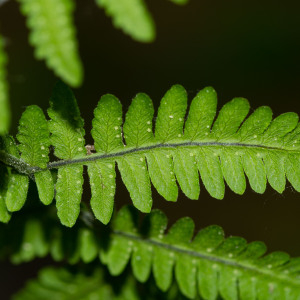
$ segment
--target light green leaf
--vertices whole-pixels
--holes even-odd
[[[75,98],[71,90],[67,86],[60,82],[55,87],[50,102],[50,107],[48,110],[48,114],[51,119],[49,122],[49,127],[51,134],[51,142],[55,149],[54,155],[61,159],[70,159],[82,156],[86,153],[84,146],[84,136],[85,132],[83,128],[84,124],[83,120],[80,116],[80,112]]]
[[[96,162],[88,164],[88,171],[90,179],[91,190],[92,194],[91,202],[91,207],[97,219],[106,224],[110,221],[113,211],[114,201],[116,186],[115,178],[116,178],[115,166],[113,161],[108,161],[106,162]]]
[[[83,156],[86,152],[84,145],[84,137],[83,120],[81,119],[79,110],[74,96],[67,86],[61,83],[58,83],[55,88],[50,103],[51,106],[48,110],[48,114],[51,119],[49,122],[49,126],[51,134],[51,141],[55,148],[54,152],[57,157],[63,159],[70,159]],[[56,204],[60,220],[65,226],[72,227],[76,221],[80,211],[80,205],[82,193],[83,177],[83,166],[74,165],[72,166],[64,166],[58,170],[56,189]]]
[[[245,150],[242,154],[242,162],[244,170],[249,180],[250,185],[253,190],[258,193],[264,193],[266,188],[267,179],[266,178],[266,170],[262,160],[262,156],[260,152],[253,151],[252,149],[247,149],[249,150]]]
[[[151,211],[152,204],[152,200],[150,180],[145,159],[145,157],[140,155],[131,155],[121,159],[117,160],[122,179],[130,194],[130,196],[135,206],[136,207],[143,212],[148,213]]]
[[[134,39],[141,42],[152,42],[155,38],[155,26],[151,16],[147,9],[145,4],[143,0],[96,0],[96,2],[99,6],[103,7],[105,11],[108,16],[112,17],[114,26],[123,30],[127,34],[131,36]]]
[[[21,159],[28,164],[43,169],[47,168],[47,164],[49,160],[50,133],[48,128],[48,124],[42,111],[38,106],[35,105],[27,107],[20,120],[19,131],[17,135],[17,138],[20,143],[19,148],[21,155]],[[36,174],[35,178],[38,189],[40,200],[47,205],[51,203],[54,197],[54,186],[52,176],[49,170],[45,170]]]
[[[192,140],[201,140],[205,139],[209,135],[212,124],[216,114],[217,104],[217,95],[215,90],[211,87],[207,87],[199,92],[196,96],[192,101],[189,112],[187,120],[186,119],[184,134],[185,138]]]
[[[183,132],[184,118],[186,113],[187,103],[187,94],[184,88],[179,85],[175,85],[165,94],[161,101],[160,108],[159,106],[155,127],[155,137],[157,141],[161,143],[165,143],[173,140],[182,137]]]
[[[95,141],[95,148],[97,152],[103,153],[107,153],[112,152],[121,148],[122,149],[123,147],[121,135],[122,115],[122,108],[121,104],[118,99],[114,96],[108,94],[101,97],[97,107],[94,112],[93,127],[91,132],[93,137]]]
[[[8,175],[7,190],[5,199],[5,203],[8,211],[13,212],[20,210],[23,206],[26,200],[28,191],[29,183],[29,177],[23,174],[20,174],[9,168],[8,171]],[[17,147],[13,138],[8,136],[5,136],[2,141],[4,150],[9,154],[19,159],[20,157]]]
[[[9,177],[7,167],[0,165],[0,179],[1,177],[0,184],[0,221],[4,223],[6,223],[10,220],[11,216],[11,215],[7,209],[5,202],[6,195],[8,187],[8,183]]]
[[[34,300],[39,299],[52,300],[54,299],[59,300],[76,299],[89,300],[93,299],[110,300],[138,300],[140,297],[134,280],[130,277],[119,285],[117,291],[110,278],[106,278],[104,270],[100,268],[96,268],[90,272],[78,268],[72,271],[65,268],[46,267],[39,271],[38,278],[29,280],[23,289],[13,296],[12,300]]]
[[[133,249],[132,258],[131,263],[134,276],[141,282],[146,282],[150,276],[152,263],[152,247],[142,243],[136,243],[134,248]]]
[[[1,35],[0,38],[0,135],[3,135],[8,133],[10,122],[11,116],[9,103],[8,94],[8,88],[6,78],[6,69],[7,59],[6,55],[4,51],[4,41]]]
[[[84,263],[89,263],[93,261],[98,255],[98,248],[97,241],[93,232],[90,230],[86,228],[81,228],[79,232],[79,239],[78,244],[80,248],[80,250],[79,248],[81,258]]]
[[[191,199],[196,200],[199,198],[200,190],[198,170],[194,156],[189,154],[193,153],[188,150],[184,149],[178,149],[173,152],[174,166],[174,171],[177,180],[182,190],[187,197]]]
[[[131,146],[137,148],[148,143],[153,141],[152,125],[152,121],[154,113],[153,103],[149,97],[145,94],[140,93],[133,99],[127,113],[123,128],[125,141],[127,146]]]
[[[56,185],[56,205],[58,213],[58,217],[60,218],[62,224],[71,228],[75,223],[77,219],[80,212],[80,206],[81,198],[83,190],[83,166],[67,166],[59,169],[58,174],[58,179]]]
[[[23,228],[24,232],[23,235],[23,239],[21,242],[21,248],[19,252],[14,254],[11,258],[12,262],[17,264],[18,263],[30,261],[36,257],[44,257],[48,252],[48,245],[46,241],[44,233],[42,228],[41,221],[36,219],[30,218],[26,224],[25,228]]]
[[[224,105],[219,114],[213,126],[212,130],[212,134],[217,141],[231,141],[238,130],[241,124],[249,112],[250,106],[247,100],[243,98],[234,98],[233,100]]]
[[[21,5],[21,11],[27,18],[27,25],[30,30],[29,42],[35,47],[35,55],[37,59],[45,59],[47,66],[55,72],[55,74],[74,87],[81,85],[82,82],[83,72],[78,52],[75,31],[75,27],[73,23],[72,15],[74,8],[74,2],[70,0],[18,0]]]
[[[171,157],[171,153],[168,151],[151,151],[153,152],[146,153],[146,157],[148,165],[148,169],[151,180],[152,183],[159,193],[168,201],[176,201],[178,196],[178,188],[176,184],[176,181],[173,170],[173,162]]]
[[[200,174],[202,180],[204,185],[212,197],[219,199],[223,199],[225,191],[225,187],[222,173],[219,159],[216,153],[212,149],[204,148],[196,153],[196,158],[197,164]]]

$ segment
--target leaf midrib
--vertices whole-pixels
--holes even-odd
[[[286,153],[295,153],[300,155],[300,149],[292,150],[294,149],[286,149],[278,147],[273,147],[264,145],[256,144],[250,144],[234,142],[218,142],[214,141],[200,142],[189,141],[187,142],[179,142],[167,143],[151,144],[147,146],[137,148],[129,147],[125,147],[117,151],[109,153],[97,153],[76,158],[70,159],[66,159],[52,162],[48,163],[47,168],[43,169],[36,166],[31,166],[27,164],[21,159],[9,154],[2,150],[0,150],[0,161],[15,168],[20,172],[29,175],[48,169],[57,169],[64,166],[78,164],[84,164],[104,159],[111,159],[121,157],[128,154],[132,154],[145,152],[157,149],[175,149],[181,147],[191,147],[195,146],[204,147],[233,147],[249,149],[250,148],[255,149],[280,151]]]
[[[116,152],[106,153],[98,153],[87,156],[77,158],[70,160],[62,160],[48,163],[47,169],[54,169],[58,168],[62,166],[74,164],[82,164],[103,159],[114,158],[121,157],[127,154],[131,154],[144,152],[153,150],[158,149],[172,149],[182,147],[191,147],[196,146],[203,147],[207,146],[214,147],[214,146],[218,147],[222,146],[227,147],[254,148],[252,149],[272,150],[290,153],[298,153],[300,156],[300,150],[284,149],[285,148],[267,146],[263,145],[255,144],[233,143],[219,142],[210,142],[183,142],[152,144],[152,145],[136,148],[129,147],[125,147]]]

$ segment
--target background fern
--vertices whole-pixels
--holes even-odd
[[[0,36],[0,135],[2,135],[8,133],[9,129],[10,121],[10,110],[8,96],[8,85],[6,81],[6,69],[7,57],[4,50],[4,41],[2,36]]]
[[[72,86],[77,86],[81,84],[82,80],[82,68],[77,49],[77,43],[75,37],[75,28],[73,24],[72,15],[74,8],[74,1],[70,0],[57,1],[49,0],[44,1],[36,0],[19,0],[22,13],[27,16],[27,26],[31,29],[30,38],[29,37],[30,42],[35,48],[35,55],[37,59],[45,59],[49,68],[54,70],[56,74]]]
[[[107,272],[99,266],[94,267],[88,266],[84,270],[76,268],[63,269],[63,268],[46,267],[40,271],[37,279],[30,280],[23,289],[12,298],[17,300],[28,299],[56,299],[60,300],[73,299],[79,297],[82,299],[90,299],[92,298],[104,300],[126,300],[144,299],[171,300],[173,299],[184,300],[188,299],[178,291],[178,287],[173,283],[171,290],[166,293],[161,292],[156,289],[152,281],[142,285],[137,283],[127,271],[126,277],[122,276],[117,277],[108,276]]]
[[[151,16],[143,0],[120,0],[96,0],[97,4],[105,9],[107,15],[112,17],[114,26],[121,29],[128,34],[134,39],[141,42],[150,42],[154,40],[155,36],[155,26]]]
[[[29,262],[36,257],[44,257],[49,253],[55,261],[67,261],[71,264],[77,264],[81,260],[86,264],[91,262],[97,267],[96,260],[100,257],[101,262],[106,265],[113,276],[122,274],[129,261],[135,278],[142,283],[148,282],[152,273],[156,284],[162,291],[167,291],[172,287],[173,277],[173,271],[180,290],[188,299],[195,299],[197,295],[207,299],[217,299],[219,293],[224,300],[241,299],[289,299],[299,299],[300,289],[299,258],[291,258],[285,252],[273,252],[266,255],[266,246],[260,242],[247,243],[244,239],[237,237],[224,238],[223,230],[218,226],[214,225],[200,230],[194,237],[194,222],[189,218],[181,218],[171,226],[166,233],[167,223],[167,218],[161,211],[155,210],[145,217],[143,221],[139,222],[137,211],[128,206],[122,208],[115,217],[109,228],[94,222],[92,217],[86,210],[80,221],[72,230],[60,226],[55,217],[49,211],[28,217],[18,216],[15,222],[0,227],[1,245],[0,257],[5,260],[8,255],[13,263]],[[99,281],[99,274],[91,277],[92,282]],[[78,292],[84,290],[84,285],[79,285]],[[33,292],[38,292],[40,288],[32,287]]]
[[[272,121],[272,111],[267,107],[260,107],[245,120],[249,110],[249,104],[246,99],[236,98],[224,105],[215,121],[217,102],[216,92],[211,88],[206,88],[199,92],[192,102],[186,122],[187,95],[183,87],[176,84],[166,93],[161,102],[155,124],[155,137],[152,132],[152,122],[154,111],[151,99],[145,94],[137,94],[129,108],[122,129],[122,109],[119,100],[112,95],[106,95],[101,98],[95,112],[92,133],[97,154],[86,155],[83,124],[74,96],[66,86],[61,83],[55,87],[48,112],[51,119],[48,128],[46,120],[39,108],[35,106],[28,107],[21,119],[18,136],[21,159],[19,159],[16,146],[11,145],[12,150],[6,149],[8,142],[4,142],[1,160],[19,171],[16,191],[14,193],[16,174],[9,181],[7,195],[18,193],[18,200],[8,196],[5,201],[8,211],[17,211],[22,207],[26,199],[28,180],[25,174],[35,176],[41,200],[45,205],[51,203],[54,193],[54,183],[49,170],[58,168],[56,187],[56,203],[60,220],[65,225],[70,227],[74,225],[79,214],[83,180],[83,165],[87,165],[92,192],[91,207],[97,219],[107,224],[112,215],[115,190],[115,163],[117,163],[123,181],[129,192],[134,205],[143,212],[150,212],[152,207],[151,182],[160,194],[168,201],[176,201],[178,194],[177,181],[185,195],[191,199],[198,199],[200,191],[198,171],[206,188],[211,196],[221,200],[224,196],[225,182],[236,194],[243,194],[246,188],[245,173],[253,190],[259,193],[265,192],[267,180],[273,188],[280,193],[284,190],[287,178],[296,190],[300,192],[300,127],[297,114],[293,113],[282,114]],[[48,164],[48,148],[50,143],[55,147],[54,155],[62,160]],[[4,216],[2,221],[8,221]],[[51,132],[51,143],[49,138]]]
[[[30,30],[29,41],[31,45],[35,48],[35,57],[40,60],[45,60],[48,67],[53,70],[56,75],[71,86],[76,87],[81,86],[83,79],[83,67],[79,56],[76,35],[76,30],[73,21],[72,13],[74,12],[75,0],[18,0],[21,12],[27,17],[27,25]],[[95,0],[98,4],[106,9],[107,14],[113,18],[115,27],[122,29],[134,39],[143,42],[150,42],[154,40],[155,36],[155,27],[151,16],[147,9],[143,0],[137,0],[133,2],[127,0],[117,1]],[[4,49],[2,37],[0,35],[0,135],[6,134],[9,130],[10,118],[10,108],[8,98],[8,85],[6,81],[6,74],[5,67],[7,58]],[[176,4],[184,4],[188,1],[172,1]]]
[[[136,300],[140,299],[138,292],[135,288],[135,284],[133,280],[128,280],[117,287],[112,285],[104,276],[102,270],[98,268],[93,274],[82,272],[74,272],[74,270],[69,271],[64,269],[46,268],[39,273],[38,280],[31,280],[24,289],[13,297],[14,300],[30,299],[34,300],[39,299],[55,299],[60,300],[73,299],[75,298],[84,300],[85,299],[122,300]]]
[[[56,1],[50,0],[19,0],[21,12],[27,17],[27,25],[30,30],[29,42],[35,47],[35,57],[38,59],[44,59],[48,67],[54,71],[57,76],[73,87],[77,87],[82,84],[83,76],[83,68],[79,56],[77,44],[75,28],[72,14],[74,10],[75,1],[71,0]],[[154,22],[143,0],[130,1],[126,0],[116,1],[96,0],[97,4],[105,9],[106,13],[113,18],[114,27],[120,28],[134,39],[141,42],[150,42],[154,40],[155,36],[155,29]],[[8,108],[5,97],[6,93],[4,90],[3,97],[3,111],[7,112],[4,117],[9,117]],[[188,2],[180,0],[178,1],[172,1],[176,4],[184,4]],[[8,130],[0,128],[0,135]],[[5,78],[5,74],[1,76],[2,85]],[[2,63],[5,54],[0,54]],[[0,69],[2,74],[3,67],[0,62]],[[5,89],[4,84],[1,89]],[[1,45],[1,53],[3,52]]]

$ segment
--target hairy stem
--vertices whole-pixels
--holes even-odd
[[[153,144],[148,146],[137,148],[130,148],[124,147],[124,149],[115,152],[102,154],[89,152],[87,156],[85,156],[68,160],[62,160],[51,162],[48,164],[46,169],[57,169],[64,166],[72,165],[76,164],[83,165],[87,163],[99,160],[106,159],[116,158],[121,157],[128,154],[135,154],[142,153],[153,150],[158,149],[170,149],[170,150],[182,147],[196,147],[194,146],[203,147],[234,147],[238,149],[241,148],[255,148],[263,150],[271,150],[285,152],[293,152],[297,153],[300,151],[287,150],[282,148],[276,147],[271,147],[262,145],[252,144],[233,143],[215,142],[177,142],[179,143],[161,144]],[[23,173],[28,175],[32,175],[37,172],[45,170],[35,166],[28,165],[22,160],[9,154],[4,151],[0,151],[0,162],[1,162],[16,169],[18,172]],[[89,147],[93,146],[87,145]]]

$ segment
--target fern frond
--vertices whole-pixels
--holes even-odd
[[[152,42],[155,38],[155,25],[150,13],[147,8],[144,0],[96,0],[96,3],[105,10],[106,14],[112,18],[114,26],[123,30],[127,34],[131,36],[134,39],[141,42]]]
[[[30,43],[35,47],[35,57],[38,59],[44,59],[48,67],[54,71],[56,75],[61,78],[70,85],[75,87],[80,85],[82,81],[83,73],[81,62],[79,57],[75,35],[75,26],[73,25],[72,14],[74,7],[74,1],[70,0],[18,0],[21,5],[21,11],[27,18],[27,25],[31,32],[29,38]]]
[[[8,134],[7,133],[9,129],[10,121],[10,110],[8,96],[8,88],[6,78],[6,68],[7,58],[4,49],[4,42],[2,36],[0,36],[0,135]]]
[[[289,299],[300,299],[300,276],[299,272],[300,262],[298,258],[291,259],[288,254],[281,252],[275,252],[265,255],[266,247],[262,242],[254,242],[247,244],[244,239],[237,237],[230,237],[224,240],[224,234],[220,226],[210,226],[202,230],[193,238],[194,232],[194,222],[188,217],[179,220],[165,233],[167,225],[167,217],[160,211],[156,210],[146,217],[139,230],[137,226],[137,215],[126,206],[119,213],[113,224],[114,232],[108,252],[104,256],[103,262],[107,264],[111,274],[116,275],[121,273],[131,258],[131,264],[135,277],[143,283],[147,280],[152,269],[157,286],[164,291],[168,290],[172,282],[173,270],[181,292],[188,298],[193,299],[198,292],[204,299],[212,300],[217,298],[219,293],[224,300],[241,299]]]
[[[13,300],[32,300],[41,299],[58,300],[77,299],[86,300],[90,299],[113,300],[136,300],[140,299],[135,286],[135,282],[130,278],[126,281],[119,284],[118,289],[111,284],[104,276],[105,275],[102,269],[98,268],[90,274],[89,272],[77,271],[73,272],[63,268],[46,267],[40,271],[37,279],[31,280],[28,282],[24,289],[14,295]]]
[[[55,148],[54,154],[61,160],[49,163],[46,169],[58,169],[58,179],[56,185],[56,198],[59,217],[64,225],[73,226],[79,213],[83,179],[83,165],[87,165],[92,193],[91,205],[97,219],[106,224],[111,218],[116,187],[115,180],[115,165],[117,165],[124,183],[135,206],[143,212],[150,212],[152,204],[151,183],[167,201],[176,201],[178,194],[178,184],[189,199],[198,199],[200,191],[199,180],[199,173],[205,187],[212,197],[222,200],[225,190],[225,182],[236,194],[243,194],[246,188],[246,176],[254,192],[263,193],[268,182],[279,194],[285,190],[286,177],[296,190],[300,192],[300,127],[297,113],[285,113],[272,120],[272,110],[267,107],[260,107],[247,118],[249,111],[249,104],[246,99],[236,98],[223,106],[216,118],[217,100],[216,92],[211,88],[205,88],[196,95],[191,104],[186,120],[187,96],[185,89],[179,85],[173,86],[165,95],[158,110],[154,134],[152,122],[154,113],[152,101],[146,94],[137,94],[129,108],[122,127],[122,108],[118,99],[112,95],[103,95],[94,113],[92,136],[94,140],[96,153],[87,155],[84,145],[84,134],[83,123],[74,97],[67,87],[61,83],[56,86],[51,101],[51,107],[48,112],[51,119],[49,125],[51,135],[51,143]],[[17,156],[7,155],[3,150],[0,154],[0,160],[7,164],[28,175],[43,173],[47,170],[38,164],[39,160],[33,164],[21,153],[21,160]],[[37,123],[35,128],[32,132],[42,130]],[[27,118],[25,114],[22,123]]]
[[[50,253],[56,261],[66,260],[72,264],[82,260],[86,263],[94,261],[98,256],[114,277],[123,273],[130,260],[133,273],[138,282],[146,283],[152,273],[157,285],[162,291],[168,291],[175,279],[180,290],[186,297],[193,299],[199,295],[206,300],[215,300],[219,295],[226,300],[272,299],[277,300],[297,300],[300,296],[300,258],[291,258],[285,252],[274,252],[266,254],[266,246],[260,242],[252,242],[248,244],[243,238],[233,237],[224,238],[223,230],[215,225],[204,228],[194,235],[194,222],[188,217],[180,219],[166,232],[167,224],[167,218],[160,210],[154,210],[139,224],[137,211],[129,207],[123,207],[117,214],[109,228],[104,226],[89,228],[81,223],[70,230],[62,227],[56,222],[51,223],[45,219],[24,219],[15,226],[13,222],[0,228],[0,257],[5,258],[9,255],[12,262],[17,263],[31,260],[35,257],[42,257]],[[24,224],[24,230],[20,230],[20,224]],[[16,245],[14,238],[22,242]]]

